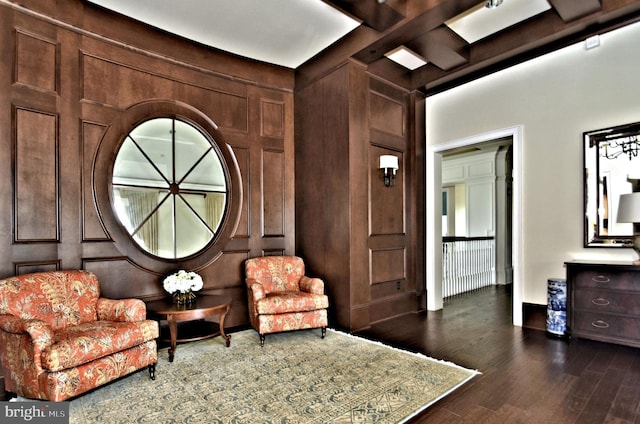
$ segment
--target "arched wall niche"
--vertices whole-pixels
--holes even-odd
[[[98,214],[109,237],[114,243],[117,250],[137,266],[148,272],[159,275],[163,275],[173,271],[178,267],[191,270],[199,270],[212,263],[221,255],[224,247],[232,238],[237,228],[242,207],[242,187],[240,170],[231,146],[227,143],[213,120],[192,106],[178,101],[161,99],[152,99],[131,106],[118,115],[114,121],[110,124],[101,141],[94,160],[93,187]],[[217,232],[208,244],[201,250],[185,257],[173,259],[156,256],[142,249],[132,238],[120,221],[114,208],[113,189],[114,162],[121,146],[131,131],[141,123],[154,118],[174,118],[188,123],[200,130],[209,140],[220,158],[227,185],[227,200],[226,208]]]

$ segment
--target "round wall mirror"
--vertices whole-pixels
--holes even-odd
[[[163,259],[181,259],[197,254],[209,245],[217,235],[228,205],[229,187],[221,155],[214,140],[196,125],[176,117],[156,117],[137,124],[125,137],[116,154],[112,177],[112,199],[116,216],[136,245],[149,254]]]

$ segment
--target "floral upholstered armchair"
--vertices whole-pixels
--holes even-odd
[[[148,367],[151,378],[155,380],[155,367],[157,360],[158,323],[147,319],[145,303],[138,299],[113,300],[100,297],[100,287],[96,276],[89,271],[73,271],[56,271],[27,274],[0,280],[0,361],[5,379],[5,390],[26,398],[61,401],[75,396],[144,367]]]
[[[324,283],[321,279],[305,276],[305,265],[301,258],[293,256],[266,256],[248,259],[245,263],[245,274],[248,291],[248,305],[251,325],[259,332],[261,345],[264,345],[265,334],[292,330],[312,328],[322,328],[322,338],[324,338],[328,324],[327,309],[329,305],[328,298],[324,293]]]

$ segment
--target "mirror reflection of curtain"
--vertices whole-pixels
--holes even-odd
[[[209,226],[209,227],[215,231],[217,229],[224,212],[226,195],[223,193],[207,193],[205,198],[206,216],[206,222]]]
[[[155,190],[145,190],[120,188],[120,194],[121,198],[126,199],[128,206],[125,210],[129,220],[134,230],[137,229],[134,236],[139,238],[141,245],[145,247],[148,252],[155,254],[158,252],[158,221],[156,212],[150,218],[149,215],[154,211],[158,204],[158,198],[159,192]],[[139,228],[143,223],[143,227]],[[148,216],[149,218],[145,223]]]

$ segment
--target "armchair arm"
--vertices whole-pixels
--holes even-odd
[[[300,282],[300,290],[306,292],[316,294],[324,294],[324,283],[322,279],[318,278],[313,278],[305,276],[302,276]]]
[[[97,314],[98,320],[105,321],[114,321],[127,322],[142,321],[146,319],[146,305],[141,299],[119,299],[119,300],[103,298],[99,298],[97,305]]]
[[[266,292],[262,284],[258,280],[251,278],[246,278],[246,284],[253,296],[253,300],[254,302],[261,299],[266,297]]]
[[[0,330],[13,334],[22,335],[29,335],[32,343],[39,346],[42,349],[52,344],[54,339],[53,335],[53,331],[49,325],[43,321],[35,319],[23,319],[13,315],[7,314],[3,315],[0,315]]]
[[[23,396],[41,399],[46,399],[46,395],[41,388],[40,381],[46,381],[45,373],[42,364],[42,358],[43,352],[54,343],[54,333],[52,329],[46,322],[35,319],[24,319],[17,316],[6,314],[0,316],[0,357],[5,374],[5,388],[10,391],[16,391],[20,389]]]

